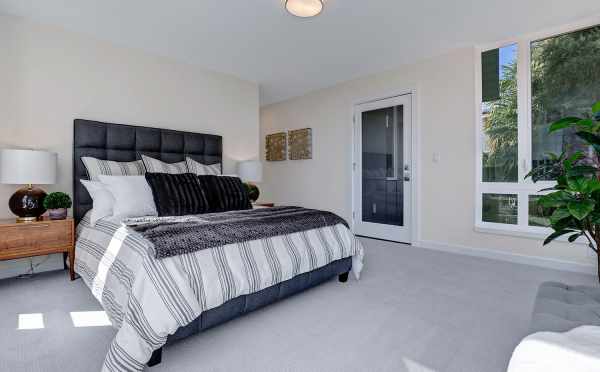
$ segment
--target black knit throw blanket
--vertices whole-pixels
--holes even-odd
[[[238,211],[234,211],[177,217],[147,217],[126,219],[123,223],[130,228],[139,233],[154,245],[155,254],[156,258],[163,258],[197,251],[229,244],[261,239],[340,224],[348,226],[345,220],[330,212],[294,207],[275,207]]]

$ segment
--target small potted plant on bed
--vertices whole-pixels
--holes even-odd
[[[71,199],[68,194],[61,192],[53,192],[46,196],[43,202],[44,207],[49,211],[49,218],[52,220],[61,220],[66,219],[67,215],[67,209],[71,207],[72,203]]]
[[[554,186],[540,191],[546,193],[538,199],[538,204],[547,209],[550,214],[550,227],[555,231],[544,240],[544,246],[562,235],[568,235],[568,241],[573,242],[580,238],[585,240],[590,248],[596,253],[598,265],[598,278],[600,282],[600,129],[600,101],[592,105],[592,115],[586,118],[566,117],[550,125],[549,132],[570,130],[590,148],[587,152],[565,150],[561,155],[550,154],[550,161],[533,169],[526,177],[531,177],[534,182],[542,180],[557,182]]]

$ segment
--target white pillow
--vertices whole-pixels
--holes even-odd
[[[91,226],[95,225],[97,221],[103,218],[113,216],[113,208],[115,203],[115,199],[105,184],[101,182],[95,181],[80,180],[82,184],[87,190],[93,201],[93,208],[90,215],[90,220]]]
[[[99,177],[101,182],[104,183],[115,198],[115,203],[113,209],[113,215],[120,218],[150,216],[156,216],[157,212],[153,197],[152,191],[144,176],[114,176],[100,175]]]
[[[99,175],[127,176],[144,175],[145,173],[144,163],[140,160],[128,162],[122,162],[103,160],[91,157],[80,157],[86,169],[88,177],[91,181],[99,181]]]
[[[189,172],[198,175],[220,175],[222,172],[222,167],[221,163],[219,163],[208,165],[203,164],[192,159],[193,158],[186,157],[186,161]]]
[[[142,154],[142,160],[147,172],[154,173],[180,174],[188,173],[188,168],[185,160],[180,162],[174,163],[167,163],[162,161]]]

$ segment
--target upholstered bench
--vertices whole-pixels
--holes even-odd
[[[560,283],[552,282],[545,282],[539,288],[533,312],[530,333],[545,331],[556,332],[562,332],[567,331],[582,325],[593,325],[600,326],[600,287],[576,286],[571,286]]]

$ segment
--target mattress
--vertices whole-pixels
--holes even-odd
[[[154,350],[163,346],[169,337],[180,329],[197,322],[203,313],[246,295],[259,292],[346,258],[352,258],[352,271],[358,279],[362,267],[363,249],[360,243],[344,225],[337,225],[258,240],[227,245],[162,259],[155,258],[151,243],[118,222],[104,219],[91,226],[88,213],[77,227],[75,269],[105,310],[113,325],[118,331],[110,346],[102,368],[105,371],[142,370]]]

